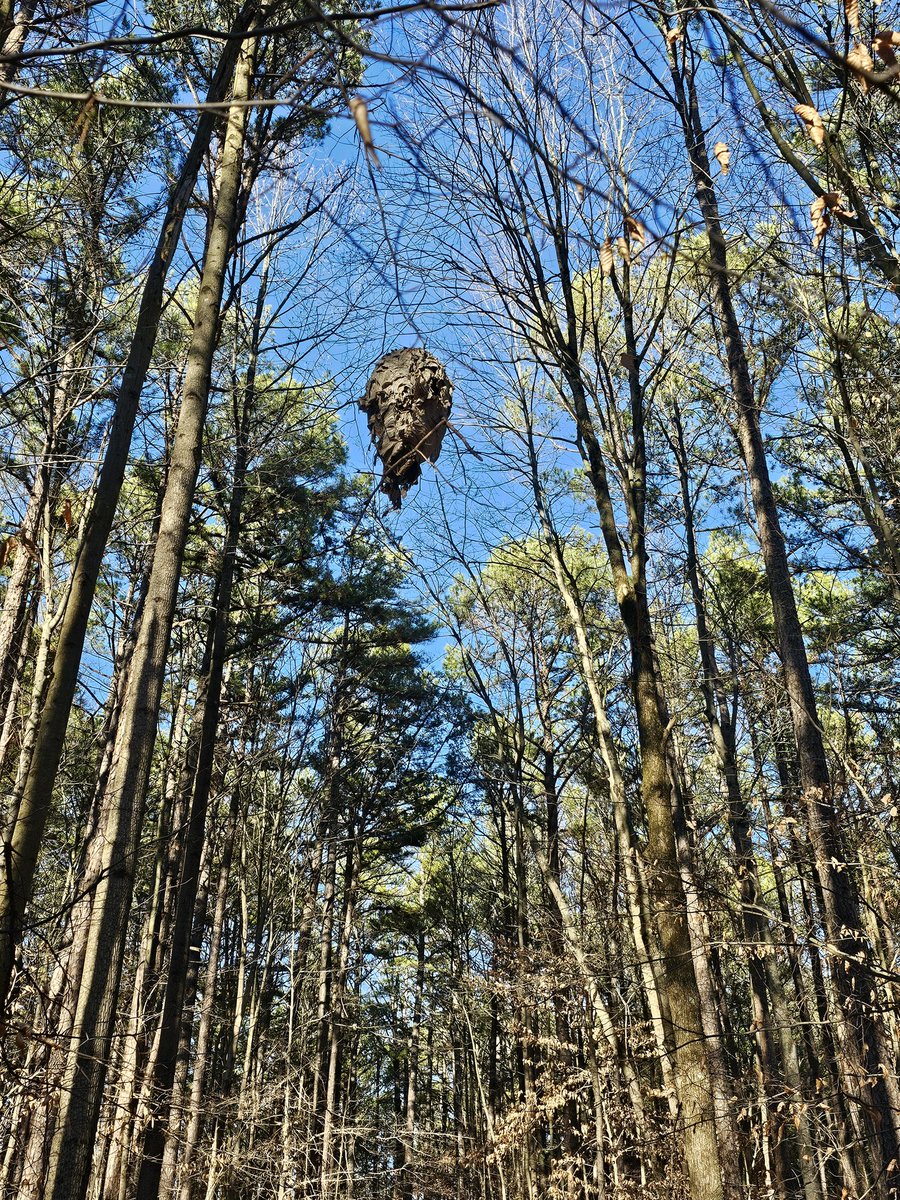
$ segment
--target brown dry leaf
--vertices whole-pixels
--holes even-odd
[[[822,146],[825,139],[825,130],[821,115],[812,105],[799,104],[793,109],[804,123],[808,135],[815,146]]]
[[[847,55],[846,62],[851,71],[858,82],[863,93],[867,94],[869,90],[869,81],[864,72],[874,71],[874,63],[871,55],[865,45],[859,44],[852,49]]]
[[[4,566],[15,542],[15,538],[11,536],[2,541],[0,544],[0,570]]]
[[[874,51],[887,66],[894,66],[898,60],[893,48],[900,46],[900,31],[890,30],[882,30],[877,33],[872,44]]]
[[[847,20],[853,30],[859,31],[860,27],[860,17],[859,0],[844,0],[844,7]]]
[[[637,244],[640,249],[643,249],[646,243],[646,229],[640,221],[629,215],[624,216],[624,231],[629,240]]]
[[[731,156],[729,147],[724,141],[718,141],[713,148],[715,157],[718,162],[723,175],[727,175],[730,165],[730,160]]]
[[[672,47],[683,35],[683,31],[681,25],[676,25],[666,31],[665,36],[667,43]]]
[[[630,372],[637,369],[637,363],[634,355],[623,351],[620,355],[620,364],[628,371]]]
[[[853,217],[853,213],[843,208],[843,195],[839,192],[829,192],[815,198],[810,205],[810,219],[814,234],[812,245],[813,251],[818,248],[830,227],[834,216],[846,218]]]
[[[831,214],[826,204],[824,197],[817,197],[810,206],[810,218],[813,230],[812,250],[817,250],[829,229],[831,222]]]
[[[380,163],[375,149],[370,127],[366,102],[361,96],[354,96],[349,101],[350,111],[356,125],[368,159],[375,166],[380,168]]]
[[[621,257],[630,263],[631,259],[631,253],[629,244],[626,238],[622,237],[617,237],[616,242],[617,249]]]
[[[824,193],[822,198],[832,215],[844,218],[851,218],[855,216],[853,212],[844,208],[844,198],[842,193],[838,191]]]
[[[98,107],[97,100],[93,92],[87,99],[80,113],[76,119],[73,132],[79,134],[76,144],[78,149],[82,150],[96,115]]]
[[[73,519],[70,500],[66,499],[64,502],[62,515],[65,526],[67,530],[72,528],[73,523]]]
[[[583,183],[576,181],[575,186],[576,194],[579,202],[583,202],[585,198],[585,187]]]
[[[602,276],[606,277],[612,273],[614,260],[612,241],[608,236],[601,247],[599,257],[601,272]]]
[[[26,552],[33,561],[39,565],[41,564],[41,560],[39,552],[34,542],[20,533],[19,540]]]

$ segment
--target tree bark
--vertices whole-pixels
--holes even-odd
[[[614,591],[631,651],[631,688],[636,712],[641,756],[641,790],[647,825],[648,880],[659,938],[668,1007],[666,1036],[671,1046],[681,1113],[681,1127],[692,1200],[724,1200],[726,1172],[717,1142],[709,1063],[707,1057],[673,823],[673,797],[666,751],[667,732],[659,707],[659,689],[645,579],[644,508],[645,501],[642,398],[637,392],[637,368],[631,370],[632,422],[635,440],[631,508],[631,574],[623,554],[602,451],[593,426],[579,360],[576,312],[566,265],[567,336],[559,331],[561,365],[568,385],[584,461],[593,490],[612,575]],[[729,1181],[740,1177],[735,1163],[726,1171]]]
[[[206,819],[213,773],[237,552],[246,488],[249,422],[253,406],[260,331],[266,292],[265,275],[257,297],[252,348],[236,432],[236,455],[224,545],[209,636],[209,666],[197,699],[199,726],[189,778],[193,780],[193,793],[177,899],[161,1025],[161,1037],[152,1087],[153,1096],[150,1121],[146,1127],[136,1193],[137,1200],[157,1200],[169,1119],[169,1101],[175,1077],[201,860],[206,838]]]
[[[674,438],[671,442],[679,473],[685,534],[687,576],[693,600],[701,665],[701,690],[713,748],[726,790],[728,822],[735,853],[735,865],[740,895],[742,926],[748,949],[747,957],[755,1039],[763,1082],[771,1100],[777,1104],[779,1077],[783,1071],[786,1084],[799,1103],[796,1108],[798,1161],[787,1162],[787,1139],[780,1139],[774,1149],[783,1173],[800,1169],[805,1200],[822,1200],[814,1159],[814,1154],[795,1040],[777,968],[776,944],[763,896],[752,840],[752,820],[739,777],[735,729],[723,692],[701,578],[681,412],[676,401],[673,410]]]
[[[181,404],[145,608],[131,664],[107,787],[110,821],[106,831],[103,867],[94,902],[88,946],[47,1189],[48,1200],[83,1200],[88,1187],[92,1153],[112,1035],[142,819],[170,636],[200,457],[225,274],[233,240],[247,112],[244,102],[250,92],[253,46],[241,46],[233,87],[234,106],[230,108],[218,175],[219,192],[201,278]]]
[[[216,900],[210,932],[209,955],[204,975],[203,992],[194,1057],[194,1067],[188,1111],[188,1120],[181,1162],[180,1200],[191,1200],[193,1189],[192,1165],[202,1130],[204,1089],[209,1062],[217,977],[227,902],[229,877],[231,871],[239,805],[239,792],[236,785],[232,793],[216,887]],[[174,1180],[164,1174],[161,1190],[168,1196],[174,1194]]]
[[[857,1148],[858,1171],[877,1195],[886,1195],[886,1173],[900,1170],[900,1145],[882,1067],[881,1036],[872,1012],[877,999],[865,929],[861,920],[853,878],[841,844],[828,762],[801,625],[794,596],[790,566],[769,473],[758,408],[748,366],[743,336],[733,303],[726,242],[712,178],[693,70],[686,60],[692,49],[686,38],[681,68],[676,47],[669,47],[670,74],[709,248],[711,296],[722,334],[736,415],[737,436],[749,480],[797,748],[801,787],[820,888],[836,1006],[843,1085],[868,1145]],[[874,1153],[881,1165],[871,1170]]]
[[[69,594],[62,619],[52,674],[13,835],[6,849],[6,866],[0,891],[0,1010],[6,1001],[26,907],[31,897],[35,868],[50,807],[65,734],[75,694],[84,643],[102,561],[121,490],[142,389],[149,368],[163,304],[165,279],[180,237],[183,221],[195,186],[197,175],[219,117],[215,110],[205,109],[198,117],[197,127],[170,199],[152,260],[148,268],[136,325],[116,403],[116,409],[96,490],[72,572]],[[227,39],[206,102],[217,103],[225,97],[241,45],[240,36]],[[232,28],[232,34],[248,29],[255,0],[247,0]]]

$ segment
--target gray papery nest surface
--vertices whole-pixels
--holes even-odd
[[[394,508],[398,508],[409,487],[420,479],[422,462],[437,462],[451,411],[453,386],[439,360],[423,348],[407,348],[389,352],[376,364],[359,407],[367,414],[370,435],[383,469],[381,489],[390,499]]]

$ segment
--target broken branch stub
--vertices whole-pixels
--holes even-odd
[[[437,462],[451,410],[453,386],[439,360],[423,348],[407,348],[390,352],[377,362],[359,406],[367,415],[371,439],[383,468],[381,490],[389,497],[394,508],[398,508],[409,487],[420,479],[422,462]]]

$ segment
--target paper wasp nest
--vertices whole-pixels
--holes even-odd
[[[398,508],[409,487],[420,478],[422,462],[437,462],[450,413],[453,387],[440,361],[424,349],[410,348],[391,351],[376,364],[359,407],[367,414],[370,435],[383,469],[381,489],[390,499],[394,508]]]

